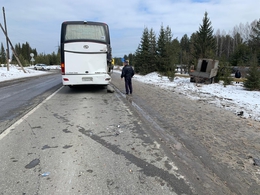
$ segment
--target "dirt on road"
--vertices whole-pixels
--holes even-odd
[[[133,95],[130,97],[126,96],[126,100],[133,109],[149,124],[154,128],[146,129],[160,140],[160,144],[164,146],[168,153],[172,155],[176,163],[190,181],[193,186],[197,191],[201,191],[205,190],[205,194],[260,194],[260,143],[259,139],[260,135],[260,123],[249,119],[245,119],[235,115],[231,112],[214,106],[209,104],[205,101],[203,102],[189,99],[175,91],[166,90],[150,84],[141,83],[133,79]],[[112,73],[112,84],[118,93],[124,93],[124,82],[118,73]]]

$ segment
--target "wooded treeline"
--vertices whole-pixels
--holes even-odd
[[[168,25],[165,29],[162,25],[158,36],[157,37],[153,29],[145,28],[143,32],[139,46],[134,54],[130,53],[123,58],[130,60],[131,65],[133,65],[136,72],[144,75],[156,71],[163,75],[168,76],[170,80],[174,80],[176,65],[186,65],[188,72],[191,66],[196,66],[199,58],[208,58],[220,60],[219,67],[219,76],[223,76],[230,77],[232,67],[249,67],[254,70],[243,72],[243,76],[248,78],[250,76],[256,78],[252,88],[256,89],[260,89],[260,74],[259,70],[260,64],[260,19],[254,21],[250,24],[240,24],[239,26],[235,26],[232,32],[226,33],[225,31],[217,30],[215,34],[207,12],[205,12],[203,19],[198,31],[194,33],[189,37],[186,34],[179,40],[173,37],[171,29]],[[121,64],[121,59],[115,59],[115,64]],[[226,84],[230,84],[230,79],[228,79]],[[240,68],[244,70],[246,68]]]
[[[207,13],[206,11],[204,17],[198,31],[194,33],[189,37],[186,34],[179,40],[173,37],[171,29],[168,25],[165,29],[162,25],[158,36],[157,37],[153,29],[145,28],[139,45],[135,53],[126,55],[123,57],[130,60],[131,64],[136,68],[136,71],[142,74],[146,74],[155,71],[166,72],[172,69],[172,66],[177,64],[196,65],[198,58],[211,58],[220,60],[222,64],[227,63],[232,66],[249,66],[254,63],[255,56],[257,59],[257,65],[260,66],[260,19],[254,21],[250,24],[240,24],[239,26],[235,26],[232,32],[227,33],[218,29],[214,35],[213,33],[213,29]],[[120,63],[121,59],[115,59],[116,63]]]
[[[23,66],[28,66],[32,64],[41,63],[43,63],[49,65],[59,65],[60,63],[60,52],[58,49],[57,53],[54,52],[50,54],[46,54],[42,53],[38,54],[37,50],[30,47],[29,43],[28,42],[21,44],[19,43],[14,46],[15,51],[17,54]],[[3,43],[1,43],[0,54],[0,64],[6,64],[6,54]],[[13,54],[11,57],[11,63],[14,64],[18,64],[16,59]],[[31,62],[31,58],[32,59],[30,55],[32,52],[34,55],[33,57],[35,61]]]

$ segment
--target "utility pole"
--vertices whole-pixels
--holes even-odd
[[[19,65],[22,69],[25,74],[26,72],[21,63],[17,54],[16,53],[14,48],[9,38],[6,33],[6,32],[2,26],[0,22],[0,26],[8,41],[11,47],[13,53],[16,58],[17,61]]]
[[[6,42],[7,46],[6,53],[7,69],[8,72],[9,70],[9,61],[10,57],[9,48],[8,39],[7,28],[6,24],[5,11],[4,7],[2,8],[3,10],[4,23],[6,35]]]

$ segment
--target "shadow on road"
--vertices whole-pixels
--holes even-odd
[[[82,93],[107,93],[107,86],[93,85],[81,85],[79,86],[65,87],[66,89],[65,91],[61,91],[61,93],[69,93],[73,94]]]

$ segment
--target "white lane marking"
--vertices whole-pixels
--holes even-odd
[[[12,131],[10,130],[12,130],[20,124],[33,113],[43,104],[53,97],[56,94],[65,86],[63,86],[61,87],[56,91],[45,99],[44,101],[39,104],[25,115],[22,117],[12,125],[0,134],[0,140],[1,140],[7,135]]]

